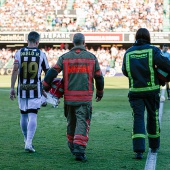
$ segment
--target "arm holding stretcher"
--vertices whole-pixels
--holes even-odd
[[[62,97],[63,97],[64,92],[63,87],[64,89],[63,80],[60,78],[56,78],[59,72],[60,74],[61,70],[56,64],[55,66],[48,70],[45,76],[43,81],[42,82],[43,87],[42,87],[45,92],[46,90],[46,94],[47,102],[53,105],[53,107],[58,107],[58,105],[60,101],[59,99]]]
[[[50,90],[52,81],[53,81],[53,79],[57,77],[58,73],[56,69],[54,68],[52,68],[48,70],[46,74],[42,83],[43,87],[43,90],[48,91]]]

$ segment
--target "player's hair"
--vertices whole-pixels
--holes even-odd
[[[136,40],[143,39],[149,42],[150,44],[151,40],[149,31],[145,28],[141,28],[137,30],[139,31],[136,32],[135,38]]]
[[[28,41],[32,43],[34,43],[40,40],[40,34],[34,31],[33,31],[29,33],[28,36]]]
[[[76,33],[73,38],[73,42],[76,46],[79,45],[83,45],[85,41],[85,36],[81,33]]]

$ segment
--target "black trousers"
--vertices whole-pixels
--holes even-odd
[[[144,152],[145,150],[145,138],[146,134],[145,127],[145,107],[147,111],[147,117],[146,128],[148,137],[149,147],[152,148],[159,148],[160,144],[160,132],[159,113],[159,106],[160,100],[159,93],[154,93],[156,92],[152,93],[138,93],[140,94],[134,93],[136,94],[130,93],[128,94],[130,105],[133,111],[133,128],[132,133],[133,151],[136,152]]]

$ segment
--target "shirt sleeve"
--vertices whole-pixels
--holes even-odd
[[[168,57],[164,57],[160,49],[156,47],[154,49],[154,62],[156,66],[166,72],[170,72],[170,59],[169,61]]]
[[[46,54],[42,52],[43,57],[42,68],[45,73],[50,67],[49,66],[49,65]]]
[[[56,65],[62,70],[63,70],[63,57],[61,55],[57,61]]]
[[[19,50],[15,53],[14,58],[14,64],[20,64],[20,50]]]
[[[126,69],[126,53],[123,58],[122,68],[122,72],[124,75],[124,76],[128,77],[128,75]]]

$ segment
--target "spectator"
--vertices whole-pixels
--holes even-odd
[[[82,14],[75,17],[72,16],[68,17],[65,15],[61,18],[57,16],[57,10],[63,10],[67,9],[67,2],[69,1],[64,0],[56,1],[40,0],[38,1],[34,0],[30,1],[20,0],[21,1],[13,0],[6,0],[6,3],[0,7],[0,17],[4,20],[0,22],[1,31],[11,30],[14,31],[27,31],[31,30],[44,31],[50,31],[59,30],[68,32],[74,31],[78,32],[79,31],[86,32],[84,31],[93,32],[125,32],[129,31],[133,32],[138,30],[138,28],[143,27],[149,28],[149,31],[158,32],[163,32],[163,17],[164,15],[163,0],[157,0],[147,1],[143,0],[139,1],[126,0],[120,1],[121,0],[110,1],[100,0],[96,1],[90,0],[75,0],[73,4],[72,8]],[[169,14],[168,10],[166,10],[166,14]],[[79,21],[82,21],[81,26]],[[55,29],[56,26],[60,28]],[[84,22],[82,17],[84,17]]]
[[[96,49],[95,51],[93,47],[88,48],[86,45],[87,50],[94,54],[98,58],[100,66],[102,69],[103,75],[105,75],[106,69],[106,67],[110,67],[112,70],[113,68],[117,71],[115,72],[121,72],[121,68],[124,52],[125,54],[125,49],[121,48],[117,48],[117,55],[116,57],[112,57],[111,54],[111,49],[107,48],[102,48],[98,47],[97,51]],[[48,61],[51,68],[55,63],[57,59],[58,61],[58,57],[65,53],[69,51],[69,46],[67,49],[67,44],[61,43],[62,48],[60,50],[60,46],[59,48],[53,48],[45,46],[46,47],[40,49],[47,55],[47,57]],[[0,49],[0,68],[6,68],[7,65],[9,67],[7,68],[12,68],[12,66],[13,66],[11,61],[16,51],[8,48]],[[65,46],[66,44],[66,48],[65,50]],[[110,76],[110,72],[109,75],[107,76]],[[111,76],[113,76],[112,74]]]
[[[169,46],[167,44],[163,44],[162,51],[163,56],[168,58],[170,61],[170,53],[168,52]],[[167,99],[170,100],[170,95],[169,82],[166,82],[165,85],[166,85],[167,95]]]

